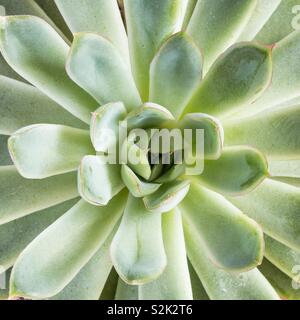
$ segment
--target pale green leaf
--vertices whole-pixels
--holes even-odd
[[[36,124],[20,129],[11,136],[8,141],[8,147],[13,161],[20,174],[26,178],[33,179],[40,179],[55,175],[73,171],[77,169],[83,156],[94,152],[89,136],[89,132],[84,130],[60,125],[42,124]]]
[[[60,292],[76,275],[81,269],[92,257],[96,253],[112,231],[115,225],[119,219],[123,209],[126,194],[122,193],[117,197],[107,206],[102,208],[91,205],[82,200],[67,212],[43,232],[22,252],[14,266],[12,273],[10,296],[22,296],[32,298],[48,298]]]
[[[182,24],[187,3],[187,0],[167,0],[163,1],[159,0],[142,0],[138,1],[134,0],[127,0],[124,2],[129,43],[129,48],[133,74],[143,101],[147,101],[149,97],[149,66],[155,54],[163,41],[174,33],[180,30]]]
[[[260,224],[266,234],[292,248],[299,250],[300,248],[300,221],[299,217],[300,207],[300,189],[290,185],[269,179],[267,179],[251,193],[238,197],[230,197],[230,201],[239,208],[246,214]]]
[[[188,0],[188,2],[187,6],[183,23],[182,28],[184,30],[185,30],[189,23],[195,8],[198,0]]]
[[[56,295],[51,298],[51,300],[98,300],[101,293],[112,268],[112,264],[109,253],[109,249],[113,236],[115,232],[113,231],[98,250],[93,256],[86,264],[77,274],[69,284],[60,292]],[[117,224],[115,228],[116,230]]]
[[[250,271],[242,273],[237,273],[227,272],[218,268],[212,263],[207,255],[205,246],[195,238],[191,228],[184,223],[187,250],[189,259],[202,283],[210,299],[215,300],[278,300],[279,298],[276,292],[271,285],[261,273],[256,268]]]
[[[179,118],[182,112],[189,101],[200,82],[202,77],[202,58],[199,50],[195,45],[190,37],[183,33],[177,33],[166,41],[159,50],[152,61],[150,68],[150,100],[167,108],[173,114],[175,118]]]
[[[119,277],[116,293],[114,299],[117,300],[139,300],[139,298],[138,285],[130,285],[126,283],[120,278]]]
[[[0,168],[0,225],[22,217],[39,210],[45,209],[60,203],[74,198],[78,196],[76,180],[76,173],[74,172],[56,176],[40,180],[25,179],[20,175],[14,166],[4,166]]]
[[[274,160],[270,159],[269,164],[269,171],[271,176],[274,177],[289,177],[300,178],[300,160],[286,160],[288,161],[282,160]]]
[[[69,48],[67,44],[62,39],[51,26],[41,19],[33,16],[11,16],[9,17],[0,17],[0,49],[8,64],[23,77],[75,116],[88,123],[90,122],[90,112],[94,111],[97,107],[97,103],[86,93],[79,88],[68,76],[65,70],[65,64]]]
[[[175,180],[164,184],[155,192],[143,198],[144,203],[146,208],[153,213],[162,213],[167,212],[175,208],[185,197],[189,191],[190,183],[188,180]]]
[[[274,177],[271,179],[278,181],[289,184],[296,187],[300,188],[300,178],[288,177]]]
[[[124,164],[122,165],[121,174],[124,183],[130,192],[134,197],[143,197],[153,193],[162,185],[157,183],[152,183],[144,181],[141,180],[129,167]]]
[[[281,0],[280,4],[277,9],[270,18],[256,37],[255,40],[261,43],[267,44],[271,45],[281,40],[288,35],[294,31],[299,25],[299,0]],[[277,1],[273,0],[269,3]]]
[[[149,282],[155,279],[162,273],[165,268],[167,263],[164,248],[161,223],[161,214],[152,214],[146,210],[142,201],[129,195],[125,211],[122,218],[121,224],[113,240],[111,247],[111,255],[113,264],[119,275],[126,283],[135,285]]]
[[[112,148],[114,152],[117,145],[117,140],[119,136],[119,122],[125,118],[126,114],[126,110],[124,104],[120,102],[115,103],[110,103],[102,106],[95,111],[92,115],[90,131],[91,140],[96,151],[101,152],[108,152],[112,150]]]
[[[168,263],[166,268],[159,278],[147,284],[139,286],[139,298],[142,300],[192,300],[193,297],[186,254],[184,237],[180,211],[177,209],[162,216],[162,221],[164,244]]]
[[[262,153],[253,148],[245,146],[236,146],[224,148],[221,157],[217,160],[205,161],[204,166],[204,170],[202,174],[197,176],[193,176],[193,179],[209,188],[226,195],[237,195],[250,192],[258,186],[268,175],[268,165],[266,160]]]
[[[122,190],[124,186],[123,182],[121,178],[121,169],[120,165],[116,164],[112,164],[108,163],[106,157],[98,155],[100,156],[86,156],[82,159],[78,173],[78,189],[81,196],[87,201],[92,204],[97,205],[105,205],[117,194]]]
[[[54,0],[60,12],[63,16],[70,29],[73,33],[82,32],[92,32],[97,33],[111,40],[126,60],[129,61],[127,37],[118,6],[116,0],[87,0]]]
[[[45,229],[74,205],[80,199],[76,199],[70,200],[49,208],[39,211],[35,213],[2,225],[0,227],[0,266],[5,269],[7,269],[13,265],[19,255],[29,243]]]
[[[231,121],[225,122],[224,126],[225,136],[226,145],[240,145],[244,144],[253,146],[263,152],[269,159],[284,160],[300,159],[300,105],[296,106],[272,109],[261,112],[252,116],[235,119]]]
[[[95,33],[76,33],[71,48],[66,65],[67,72],[71,79],[96,99],[99,104],[122,101],[128,110],[134,109],[141,104],[141,100],[133,79],[131,75],[129,66],[124,62],[122,57],[118,51],[110,41],[96,34]]]
[[[0,166],[4,166],[11,165],[12,163],[11,157],[10,157],[7,145],[7,143],[9,136],[1,135],[0,136]]]
[[[193,15],[187,27],[187,31],[201,50],[203,51],[204,61],[204,72],[206,73],[217,57],[233,44],[234,44],[247,24],[255,8],[256,0],[229,0],[225,1],[215,0],[202,0],[197,2]]]
[[[257,0],[256,6],[254,11],[251,17],[240,36],[239,35],[238,41],[251,41],[268,21],[272,15],[276,10],[280,4],[282,0]],[[277,30],[277,25],[276,28]]]
[[[295,267],[300,266],[300,251],[293,250],[281,243],[266,235],[265,236],[265,257],[275,266],[292,279],[296,278],[295,272]],[[300,278],[298,281],[300,286]]]
[[[12,133],[23,127],[33,124],[40,123],[61,124],[81,128],[87,128],[87,125],[73,116],[50,99],[34,87],[18,81],[2,76],[0,76],[0,89],[1,93],[0,110],[0,132],[7,135]]]
[[[193,97],[185,110],[185,113],[202,112],[212,115],[224,116],[237,111],[256,100],[266,88],[270,85],[272,74],[272,66],[271,49],[252,43],[240,43],[231,47],[222,55],[218,59],[207,74],[196,91]]]
[[[179,206],[183,214],[184,224],[189,231],[195,242],[205,249],[205,253],[212,262],[216,266],[229,271],[243,271],[250,270],[260,264],[263,258],[264,244],[262,231],[255,221],[249,218],[219,194],[204,188],[197,184],[193,184],[187,196]]]
[[[209,298],[195,270],[189,260],[188,262],[189,271],[190,275],[190,279],[192,287],[193,295],[193,300],[209,300]]]

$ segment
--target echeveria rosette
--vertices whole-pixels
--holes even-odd
[[[0,20],[0,92],[0,145],[1,149],[0,186],[0,264],[4,270],[11,270],[9,296],[36,299],[258,299],[299,298],[299,293],[292,289],[293,267],[300,264],[300,190],[300,153],[299,110],[300,66],[298,56],[300,45],[300,32],[291,30],[288,9],[298,1],[234,0],[221,1],[215,0],[124,0],[126,30],[116,1],[98,0],[55,0],[55,4],[41,1],[0,0],[2,10]],[[126,121],[132,131],[126,141],[117,141],[126,152],[129,146],[140,153],[141,159],[148,160],[148,150],[135,144],[134,130],[155,128],[204,129],[204,171],[198,175],[186,175],[185,165],[160,165],[127,163],[107,164],[101,159],[114,142],[112,137],[102,136],[103,129],[108,128],[118,134],[118,122]],[[6,141],[13,163],[9,160]]]

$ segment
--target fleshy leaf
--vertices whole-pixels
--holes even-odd
[[[150,128],[157,128],[164,125],[170,121],[174,120],[174,118],[170,111],[164,107],[161,106],[154,103],[147,102],[142,105],[142,107],[129,113],[124,122],[129,130],[137,128],[141,128],[145,129]]]
[[[163,41],[174,33],[180,30],[184,17],[184,13],[187,3],[185,0],[167,0],[163,1],[159,0],[142,0],[138,1],[134,0],[126,0],[124,3],[125,9],[129,46],[132,67],[135,80],[143,101],[147,101],[149,96],[149,66],[155,54]]]
[[[202,174],[198,176],[193,176],[193,178],[201,184],[203,184],[209,188],[226,195],[236,195],[249,192],[256,188],[268,175],[268,166],[265,157],[258,150],[245,146],[236,146],[234,147],[230,147],[224,148],[221,157],[217,160],[209,161],[205,161],[204,166],[204,170]]]
[[[152,62],[150,68],[150,100],[167,108],[171,111],[175,118],[179,118],[182,112],[189,101],[200,82],[202,77],[202,58],[199,50],[195,45],[190,37],[183,33],[177,33],[166,41],[157,53]]]
[[[116,293],[114,299],[117,300],[139,300],[139,294],[138,290],[139,286],[135,285],[130,285],[126,283],[120,278],[119,277]]]
[[[121,173],[123,181],[130,192],[134,197],[143,197],[153,193],[161,186],[161,184],[155,183],[145,182],[140,179],[128,166],[123,164],[122,166]]]
[[[189,226],[184,223],[184,227],[186,242],[188,256],[210,299],[217,300],[280,300],[276,292],[266,278],[261,274],[257,268],[250,271],[239,274],[225,271],[216,267],[210,260],[206,253],[205,246],[195,238],[193,233]]]
[[[0,168],[0,225],[22,217],[39,210],[45,209],[60,203],[74,198],[78,196],[76,180],[76,173],[74,172],[56,176],[40,180],[25,179],[20,175],[14,166],[4,166]]]
[[[250,114],[275,106],[299,96],[300,80],[300,62],[298,58],[298,54],[300,50],[300,30],[299,30],[292,33],[275,45],[272,55],[273,67],[272,83],[262,96],[245,111],[245,114]]]
[[[176,164],[174,165],[162,175],[157,179],[156,178],[155,182],[162,183],[170,182],[178,178],[184,174],[186,168],[184,164]]]
[[[117,1],[97,0],[54,0],[60,12],[63,16],[69,27],[72,33],[85,32],[92,32],[97,33],[111,40],[126,60],[129,60],[127,37],[118,6]]]
[[[272,237],[265,236],[265,246],[266,244],[265,253],[265,257],[273,264],[292,279],[296,281],[295,276],[294,270],[295,266],[300,266],[300,251],[296,251],[291,249],[283,244],[271,238]],[[298,281],[300,286],[300,278]]]
[[[76,199],[70,200],[58,205],[39,211],[35,213],[2,225],[0,227],[0,264],[2,268],[7,269],[13,265],[19,255],[29,243],[45,229],[64,213],[72,207],[80,199]]]
[[[70,127],[58,125],[44,124],[36,124],[20,129],[11,136],[8,141],[8,147],[14,163],[21,175],[30,179],[39,179],[76,170],[80,163],[81,158],[86,154],[92,153],[93,149],[89,137],[89,132],[81,129],[77,129]]]
[[[199,243],[199,247],[205,248],[205,253],[210,259],[214,265],[228,271],[247,271],[252,269],[262,262],[264,250],[263,233],[261,229],[255,221],[249,218],[220,195],[214,192],[204,188],[197,184],[193,184],[187,196],[179,206],[183,214],[184,223],[194,239],[195,243]],[[198,248],[199,252],[203,251]]]
[[[119,122],[125,118],[126,114],[126,110],[124,104],[120,102],[110,103],[102,106],[95,111],[92,115],[91,125],[90,132],[92,142],[94,147],[96,151],[101,152],[108,152],[112,148],[116,148],[119,131]]]
[[[196,146],[203,142],[204,144],[204,155],[202,154],[198,155],[202,158],[209,159],[218,159],[220,156],[222,151],[224,140],[224,131],[221,123],[218,119],[213,117],[206,114],[198,113],[189,113],[183,118],[180,123],[180,127],[182,130],[187,129],[192,129],[192,140],[192,146],[190,146],[192,152],[191,157],[197,157],[196,150]],[[196,130],[204,130],[203,135],[203,141],[201,142],[197,141],[197,137]],[[190,145],[189,141],[186,142]]]
[[[33,124],[39,123],[60,124],[72,126],[80,128],[87,128],[86,124],[82,122],[73,116],[35,88],[27,84],[6,77],[0,76],[0,88],[1,92],[0,113],[0,133],[5,134],[11,134],[21,128]]]
[[[189,270],[191,283],[192,287],[193,295],[193,300],[210,300],[204,288],[202,283],[192,265],[189,260],[188,262]]]
[[[113,236],[115,232],[113,231],[108,237],[98,250],[93,256],[66,287],[56,295],[51,298],[53,300],[98,300],[101,293],[105,285],[108,276],[112,268],[112,263],[110,258],[109,249]],[[117,224],[115,228],[116,230]]]
[[[139,298],[142,300],[192,300],[192,291],[188,267],[186,254],[184,237],[180,211],[176,208],[174,211],[166,214],[162,217],[163,235],[168,264],[166,268],[160,277],[154,281],[139,287]]]
[[[119,219],[123,208],[126,194],[122,193],[117,197],[106,207],[99,207],[91,205],[82,200],[67,212],[43,232],[22,252],[14,266],[12,273],[11,281],[10,296],[18,296],[41,299],[50,297],[61,291],[76,275],[81,269],[99,249],[112,231],[115,225]]]
[[[234,112],[242,108],[246,105],[255,101],[270,84],[272,73],[272,68],[271,49],[266,47],[251,43],[239,43],[228,49],[216,62],[212,67],[203,80],[185,110],[185,113],[202,112],[212,115],[224,116]]]
[[[116,164],[112,164],[108,163],[105,156],[86,156],[82,159],[80,167],[78,173],[78,189],[81,196],[87,201],[92,204],[97,205],[105,205],[118,193],[123,189],[124,185],[122,180],[120,171],[121,169],[120,165]]]
[[[246,214],[253,219],[263,227],[264,232],[273,238],[296,250],[300,250],[300,239],[299,235],[300,231],[300,221],[299,217],[300,207],[300,189],[290,185],[269,179],[267,179],[251,193],[238,197],[230,197],[230,201],[239,208]]]
[[[256,6],[254,11],[251,17],[243,31],[239,37],[238,41],[249,41],[253,40],[253,39],[262,28],[276,10],[281,2],[283,1],[280,0],[257,0]],[[277,30],[278,26],[276,26]],[[266,42],[261,42],[264,43]]]
[[[299,4],[299,0],[281,0],[280,4],[276,10],[265,25],[256,37],[255,40],[261,43],[265,43],[266,44],[271,45],[278,42],[291,33],[295,31],[295,25],[294,21],[296,21],[296,26],[298,25],[298,21],[297,14],[299,11],[297,7]],[[276,4],[277,0],[268,2],[272,3],[271,2]]]
[[[125,211],[122,218],[121,224],[113,240],[111,248],[111,255],[114,266],[120,276],[126,283],[135,285],[149,282],[157,278],[164,270],[167,262],[163,242],[161,224],[161,214],[151,214],[146,210],[142,201],[129,195]]]
[[[125,63],[121,55],[111,42],[104,38],[96,34],[90,33],[76,33],[71,48],[66,65],[67,72],[71,79],[97,100],[99,104],[104,104],[114,102],[122,101],[129,110],[136,108],[141,104],[141,100],[133,79],[131,75],[129,66]]]
[[[198,0],[188,0],[188,2],[187,6],[183,23],[182,29],[185,30],[189,23],[195,8]]]
[[[230,120],[224,124],[225,140],[227,145],[239,145],[244,144],[254,146],[260,150],[269,158],[280,160],[288,160],[299,159],[300,155],[300,105],[296,106],[272,109],[264,111],[250,117],[246,117]]]
[[[12,161],[7,147],[7,143],[9,136],[1,135],[0,136],[0,166],[5,166],[12,165]]]
[[[146,208],[150,211],[156,213],[162,213],[167,212],[173,209],[182,201],[189,191],[190,183],[188,180],[175,180],[168,183],[163,184],[156,192],[143,198],[144,203]]]
[[[282,160],[274,160],[270,159],[269,164],[269,171],[271,176],[274,177],[291,177],[300,178],[300,160],[286,160],[288,161]]]
[[[300,300],[300,293],[299,289],[295,288],[293,288],[291,280],[288,276],[283,273],[266,259],[264,259],[263,264],[259,267],[260,270],[267,279],[269,282],[278,293],[283,300]]]
[[[62,38],[56,32],[51,26],[41,19],[31,16],[10,16],[10,17],[0,17],[0,50],[6,60],[11,67],[23,77],[71,113],[87,123],[90,123],[90,112],[94,111],[97,107],[97,103],[86,93],[77,86],[68,76],[65,70],[65,64],[69,48]]]
[[[204,72],[206,73],[217,57],[229,47],[234,44],[247,24],[255,8],[256,1],[250,0],[229,0],[225,1],[213,0],[202,0],[197,2],[194,12],[187,29],[188,34],[190,34],[199,48],[203,49],[204,61]]]
[[[290,177],[274,177],[271,179],[278,181],[289,184],[296,187],[300,188],[300,178]]]

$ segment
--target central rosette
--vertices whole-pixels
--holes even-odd
[[[187,114],[178,121],[165,107],[152,103],[145,103],[139,108],[128,113],[123,103],[117,102],[102,106],[93,113],[91,123],[91,139],[97,154],[84,157],[80,166],[78,183],[81,196],[87,201],[96,205],[106,205],[114,195],[126,186],[129,191],[134,197],[142,198],[146,209],[153,212],[167,212],[178,205],[188,192],[192,176],[199,178],[203,172],[205,160],[214,160],[220,157],[223,145],[223,130],[219,120],[202,113]]]

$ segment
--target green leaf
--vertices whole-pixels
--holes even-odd
[[[85,32],[91,32],[98,33],[111,41],[118,49],[125,59],[129,61],[127,37],[118,6],[117,1],[97,0],[89,0],[88,2],[84,0],[55,0],[55,2],[61,14],[62,14],[72,33]]]
[[[121,224],[113,240],[111,247],[111,255],[114,266],[119,275],[126,283],[134,285],[147,283],[157,278],[162,273],[165,268],[167,263],[164,248],[161,226],[161,214],[151,214],[146,210],[142,201],[129,195],[125,211],[122,218]]]
[[[168,183],[163,184],[156,192],[143,198],[144,203],[146,208],[150,211],[156,213],[162,213],[167,212],[173,209],[182,201],[189,191],[190,183],[188,180],[175,180]]]
[[[82,159],[78,173],[78,188],[79,192],[83,199],[94,205],[107,205],[110,200],[123,189],[124,185],[121,176],[120,169],[121,171],[120,165],[116,164],[112,164],[108,163],[106,157],[98,155],[100,156],[86,156]]]
[[[300,266],[300,251],[296,251],[273,239],[265,235],[265,256],[270,262],[287,275],[292,279],[294,279],[296,275],[295,276],[294,270],[295,266]],[[298,281],[300,285],[300,278]]]
[[[233,44],[234,44],[245,27],[254,11],[256,3],[256,1],[250,0],[229,0],[225,1],[213,0],[202,0],[197,2],[193,15],[189,23],[187,30],[198,46],[203,51],[204,57],[204,72],[206,73],[218,56]]]
[[[150,67],[150,100],[163,106],[172,112],[175,118],[179,118],[182,112],[189,101],[200,82],[202,77],[202,58],[199,50],[195,45],[190,37],[183,33],[177,33],[165,42],[155,56]]]
[[[140,288],[136,285],[130,285],[126,283],[120,278],[119,277],[116,293],[114,299],[117,300],[139,300],[139,294],[138,290]]]
[[[296,27],[299,22],[299,18],[297,18],[297,13],[299,13],[299,10],[295,10],[294,7],[296,7],[296,9],[299,4],[299,0],[282,0],[276,11],[273,14],[256,37],[255,40],[259,42],[271,45],[281,40],[295,30],[293,21],[297,22],[296,23]],[[272,2],[277,2],[275,1],[269,1]]]
[[[260,266],[260,270],[263,274],[266,277],[273,287],[278,293],[283,300],[300,300],[300,293],[299,289],[294,289],[292,285],[291,279],[279,270],[266,259],[264,259],[264,263]]]
[[[170,182],[180,177],[185,173],[186,167],[184,164],[176,164],[178,165],[174,165],[162,175],[157,179],[154,181],[160,183],[165,183]]]
[[[271,285],[256,268],[250,271],[239,274],[225,271],[216,267],[210,260],[206,253],[206,249],[202,242],[197,239],[194,235],[191,228],[184,223],[184,227],[188,257],[203,285],[210,299],[215,300],[280,300],[276,292]]]
[[[99,300],[114,300],[118,282],[119,277],[117,273],[113,267],[107,279],[104,287],[99,298]]]
[[[232,113],[255,101],[270,84],[272,75],[272,68],[271,49],[266,47],[251,43],[240,43],[231,47],[222,55],[218,59],[207,74],[196,91],[193,97],[185,110],[185,113],[202,112],[215,116],[215,115],[222,116]]]
[[[188,0],[188,2],[187,6],[183,23],[182,28],[184,30],[185,30],[189,23],[195,8],[198,0]]]
[[[69,173],[48,178],[41,180],[36,180],[26,179],[20,176],[18,172],[14,166],[4,166],[0,168],[0,225],[22,217],[34,212],[45,209],[60,203],[74,198],[78,196],[76,181],[76,173]]]
[[[162,217],[163,235],[168,264],[165,270],[159,278],[149,283],[139,287],[139,298],[142,300],[192,300],[192,290],[189,273],[186,254],[181,215],[180,211],[178,209],[166,214]]]
[[[71,79],[91,95],[100,104],[122,101],[128,110],[132,110],[141,104],[141,100],[133,79],[131,75],[129,66],[125,63],[121,55],[111,42],[104,38],[96,34],[90,33],[76,33],[71,48],[66,65],[67,72]]]
[[[0,89],[1,93],[0,110],[0,133],[8,135],[11,134],[21,128],[29,125],[38,123],[61,124],[81,128],[87,128],[87,125],[71,115],[70,113],[63,109],[52,100],[43,94],[37,89],[32,86],[26,84],[6,77],[0,76]]]
[[[182,130],[187,129],[192,129],[192,146],[190,141],[186,140],[186,144],[187,143],[191,149],[192,154],[190,156],[197,158],[197,150],[200,143],[204,143],[204,159],[212,159],[214,160],[219,158],[221,154],[224,142],[224,131],[221,123],[218,119],[213,117],[206,114],[198,113],[191,113],[184,116],[180,123],[180,127]],[[204,141],[198,142],[196,129],[203,130],[203,137]],[[199,157],[203,159],[203,154],[200,154]]]
[[[0,277],[2,286],[0,288],[0,301],[3,300],[7,300],[9,297],[9,281],[11,272],[11,268],[3,273],[2,274],[0,270]]]
[[[260,224],[266,234],[292,248],[298,250],[300,249],[300,239],[299,235],[300,231],[300,222],[299,218],[300,204],[300,189],[290,185],[269,179],[267,179],[251,193],[238,197],[229,197],[230,201],[239,208],[246,214]]]
[[[167,123],[175,119],[174,118],[170,111],[164,107],[153,103],[148,102],[143,104],[140,108],[129,113],[127,117],[125,118],[124,122],[129,130],[137,128],[138,129],[142,128],[147,129],[163,127]]]
[[[190,262],[191,261],[188,261],[188,265],[189,269],[190,279],[192,287],[193,295],[193,300],[209,300],[209,298],[204,288],[202,283],[192,265]]]
[[[109,253],[109,249],[113,236],[115,232],[113,231],[98,250],[93,256],[66,287],[56,295],[51,298],[53,300],[98,300],[101,293],[112,268],[112,265]]]
[[[9,137],[10,136],[0,135],[0,166],[4,166],[11,165],[12,163],[11,157],[10,157],[7,145],[7,141]]]
[[[81,129],[77,129],[70,127],[58,125],[44,124],[36,124],[20,129],[11,136],[8,141],[8,147],[14,163],[20,174],[26,178],[33,179],[39,179],[76,170],[80,163],[81,158],[86,154],[94,153],[89,137],[89,132]]]
[[[2,225],[0,227],[0,264],[2,268],[7,269],[12,266],[19,255],[29,243],[45,229],[64,213],[72,207],[79,200],[77,199],[70,200],[49,208],[39,211],[35,213]]]
[[[121,173],[123,181],[126,186],[134,197],[143,197],[153,193],[161,186],[161,184],[155,183],[151,183],[142,181],[128,166],[123,164],[122,166]]]
[[[5,15],[9,16],[16,15],[29,15],[36,16],[41,18],[51,25],[62,37],[67,43],[69,41],[62,31],[66,31],[59,28],[62,26],[57,24],[57,19],[56,21],[52,20],[52,16],[48,15],[49,12],[45,13],[44,8],[45,10],[45,7],[41,7],[40,2],[42,1],[36,0],[37,1],[31,0],[1,0],[0,3],[5,9]],[[45,4],[47,0],[42,0],[44,5]],[[52,0],[50,1],[53,2]]]
[[[289,184],[296,187],[300,188],[300,178],[288,177],[274,177],[271,179],[278,181]]]
[[[10,66],[23,77],[71,113],[87,123],[90,123],[90,113],[96,109],[97,103],[87,94],[78,87],[68,76],[65,70],[65,64],[69,48],[52,27],[41,19],[31,16],[10,16],[10,17],[0,17],[0,48],[1,52]]]
[[[50,297],[60,292],[68,284],[99,249],[112,231],[114,227],[121,215],[126,194],[122,193],[117,197],[107,206],[102,208],[90,205],[82,200],[42,233],[22,252],[14,266],[12,273],[11,281],[10,296],[18,296],[41,299]]]
[[[270,107],[275,106],[299,96],[300,80],[300,62],[298,58],[298,54],[300,50],[300,30],[292,33],[275,45],[272,55],[273,67],[272,83],[269,87],[259,99],[249,107],[249,110],[245,110],[245,114],[249,114],[264,110]]]
[[[147,101],[149,97],[149,66],[155,54],[163,41],[174,33],[180,30],[183,21],[185,8],[187,3],[183,0],[167,0],[163,1],[159,0],[142,0],[138,1],[134,0],[127,0],[124,2],[125,8],[129,45],[129,47],[133,74],[143,101]]]
[[[108,152],[113,148],[115,149],[117,145],[117,141],[119,134],[119,122],[125,118],[126,114],[126,110],[124,104],[120,102],[115,103],[110,103],[102,106],[95,111],[92,115],[90,130],[90,134],[93,145],[96,151],[101,152]]]
[[[269,109],[250,117],[247,117],[230,120],[224,124],[225,140],[227,145],[238,145],[245,144],[254,146],[263,152],[269,159],[284,160],[288,160],[299,159],[300,155],[300,105],[297,106]]]
[[[276,10],[280,4],[281,0],[257,0],[256,6],[254,11],[251,17],[243,31],[239,37],[238,41],[251,41],[268,21],[272,15]],[[277,25],[276,28],[277,30]],[[261,42],[264,43],[266,42]]]
[[[263,258],[264,244],[262,231],[255,221],[249,218],[220,195],[214,192],[204,188],[197,184],[193,184],[186,198],[179,206],[183,214],[184,223],[196,243],[205,248],[205,253],[212,262],[216,266],[229,271],[248,271],[260,264]]]
[[[291,177],[300,178],[300,160],[286,160],[288,161],[282,160],[274,160],[270,159],[269,164],[269,171],[271,176],[274,177],[280,176],[283,177]]]
[[[193,179],[209,188],[226,195],[237,195],[249,192],[256,188],[268,175],[268,165],[266,160],[262,153],[255,149],[245,146],[236,146],[224,148],[221,156],[218,160],[210,161],[205,161],[204,166],[204,170],[202,174],[198,176],[193,176]]]

